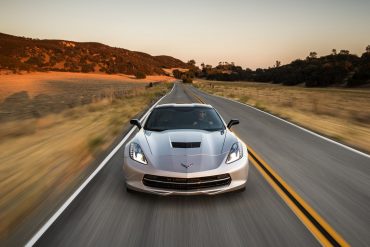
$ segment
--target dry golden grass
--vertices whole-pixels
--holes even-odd
[[[54,72],[44,73],[34,73],[19,75],[0,75],[0,122],[37,117],[43,117],[51,113],[58,113],[67,109],[86,104],[102,100],[104,98],[114,96],[114,97],[127,95],[128,90],[135,89],[139,90],[152,83],[156,83],[160,81],[168,82],[174,79],[163,76],[149,76],[145,79],[132,79],[128,76],[122,75],[108,75]]]
[[[358,148],[370,152],[370,89],[318,88],[290,87],[264,83],[238,82],[213,82],[200,80],[196,82],[196,86],[210,93],[234,99],[251,105],[289,120],[307,128]]]
[[[0,239],[8,236],[31,214],[36,211],[42,202],[46,200],[56,200],[73,186],[97,155],[110,146],[115,138],[120,134],[131,118],[143,110],[156,98],[168,91],[170,84],[160,84],[151,88],[136,90],[132,90],[132,94],[122,98],[106,98],[101,101],[73,108],[57,114],[50,114],[42,118],[22,120],[2,123],[0,130],[0,185]]]
[[[37,72],[18,74],[14,74],[7,71],[0,71],[0,102],[10,95],[20,91],[27,91],[30,97],[40,94],[53,94],[64,93],[67,88],[59,85],[53,85],[62,82],[65,84],[74,84],[78,83],[82,87],[86,86],[83,84],[95,84],[104,82],[105,84],[109,83],[109,86],[114,86],[118,84],[124,84],[126,87],[129,84],[146,84],[150,82],[172,82],[176,79],[172,77],[164,76],[148,76],[144,79],[137,79],[133,76],[121,74],[111,75],[106,74],[62,72]]]

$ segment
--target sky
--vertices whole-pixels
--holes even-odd
[[[126,49],[145,52],[154,55],[170,55],[185,61],[194,59],[199,66],[202,62],[216,66],[219,61],[233,62],[245,68],[266,68],[274,65],[277,59],[285,64],[297,58],[305,58],[311,50],[317,52],[319,56],[329,54],[333,48],[338,50],[345,49],[355,54],[361,55],[370,43],[370,0],[246,0],[171,0],[107,0],[103,1],[91,0],[22,0],[0,0],[0,32],[20,36],[44,39],[60,39],[78,41],[92,41]]]

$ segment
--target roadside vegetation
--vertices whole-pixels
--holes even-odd
[[[144,73],[140,71],[136,72],[135,75],[136,79],[145,79],[146,77],[145,73]]]
[[[14,118],[2,120],[0,130],[0,188],[0,240],[9,237],[21,225],[26,225],[36,218],[40,220],[48,214],[87,174],[98,157],[109,148],[118,136],[124,132],[130,119],[146,109],[153,102],[170,90],[172,83],[150,83],[123,90],[113,85],[98,98],[85,104],[79,104],[71,108],[62,108],[56,112],[42,111],[46,114],[40,115]],[[81,98],[77,93],[74,97]]]
[[[189,83],[189,84],[193,83],[193,79],[194,79],[197,72],[198,71],[199,73],[199,68],[194,65],[196,64],[195,60],[189,60],[187,63],[187,67],[191,69],[184,70],[178,69],[173,70],[172,73],[175,78],[178,79],[182,80],[183,83]]]
[[[333,49],[330,54],[319,57],[316,52],[310,52],[308,56],[304,59],[297,59],[286,65],[282,65],[280,61],[276,61],[275,64],[268,68],[258,68],[254,70],[248,68],[244,69],[240,66],[236,65],[232,62],[221,62],[215,67],[202,63],[200,68],[196,67],[194,60],[190,60],[187,65],[190,70],[184,74],[192,78],[195,77],[209,80],[226,81],[248,81],[281,84],[289,86],[296,85],[303,85],[307,87],[326,87],[330,86],[343,87],[354,87],[366,85],[370,85],[370,45],[366,47],[363,54],[359,56],[352,54],[347,50],[339,50]],[[177,73],[181,76],[185,73]]]
[[[198,80],[193,84],[197,87],[209,93],[233,99],[253,106],[276,115],[334,139],[370,153],[370,89],[323,88],[307,88],[299,86],[289,87],[278,85],[262,83],[242,82],[220,82],[204,80]]]

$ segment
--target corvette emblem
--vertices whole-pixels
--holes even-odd
[[[181,166],[185,167],[187,169],[193,165],[193,163],[186,164],[182,163],[181,162]]]

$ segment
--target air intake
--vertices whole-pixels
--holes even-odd
[[[222,186],[228,186],[231,182],[231,178],[229,174],[224,174],[212,176],[203,177],[189,178],[184,178],[168,177],[160,176],[145,174],[142,181],[145,186],[163,189],[182,190],[191,190],[204,189]]]
[[[173,148],[199,148],[201,144],[201,142],[171,142]]]

